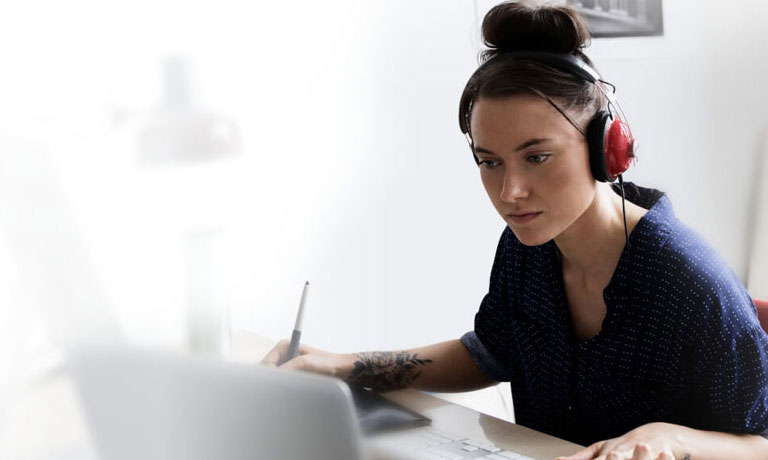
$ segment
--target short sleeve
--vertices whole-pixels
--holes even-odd
[[[475,316],[475,329],[463,335],[461,340],[469,352],[472,359],[487,376],[497,381],[510,381],[510,370],[509,353],[512,334],[506,282],[507,276],[505,268],[508,262],[510,242],[511,232],[507,227],[502,235],[498,245],[491,273],[488,293],[484,296],[479,309]]]
[[[472,359],[481,371],[490,378],[498,382],[510,381],[509,371],[497,360],[493,356],[487,349],[479,339],[474,331],[470,331],[461,336],[461,342],[468,350]]]

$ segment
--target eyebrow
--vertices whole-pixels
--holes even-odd
[[[527,148],[544,142],[551,141],[551,139],[547,138],[533,138],[524,142],[516,147],[515,151],[518,152]],[[497,155],[492,151],[485,148],[478,146],[474,147],[475,152],[484,153],[493,155]]]

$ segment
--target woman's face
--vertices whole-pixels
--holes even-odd
[[[494,206],[520,241],[530,246],[546,243],[561,234],[579,218],[594,200],[596,192],[596,182],[591,175],[588,159],[588,147],[583,135],[547,101],[537,96],[520,95],[499,99],[480,98],[472,107],[471,130],[483,184]]]

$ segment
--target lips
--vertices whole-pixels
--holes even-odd
[[[532,211],[530,212],[519,212],[507,214],[507,217],[513,222],[517,224],[523,224],[531,221],[537,217],[543,212],[539,211]]]

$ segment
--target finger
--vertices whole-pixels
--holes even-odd
[[[668,448],[663,451],[659,453],[655,460],[675,460],[675,458],[671,451]]]
[[[652,460],[652,452],[651,448],[648,444],[644,443],[639,443],[635,445],[632,454],[632,460]]]
[[[609,452],[604,456],[604,460],[632,460],[632,451],[626,450],[614,450]],[[598,457],[598,460],[603,460],[603,457]]]
[[[298,352],[300,356],[301,355],[312,353],[317,353],[321,351],[317,349],[307,345],[301,344],[300,343]]]
[[[599,453],[604,441],[600,441],[602,442],[595,443],[586,448],[579,451],[569,456],[565,457],[559,457],[555,460],[593,460]]]
[[[595,458],[595,460],[632,460],[632,450],[621,450],[615,449],[617,450],[612,450],[604,452],[602,454]]]
[[[283,360],[288,348],[289,341],[284,339],[278,342],[278,344],[273,347],[261,361],[260,364],[270,366],[276,366],[280,365]]]
[[[307,367],[307,362],[306,358],[302,355],[285,362],[280,365],[280,369],[289,370],[304,371],[308,370]]]

